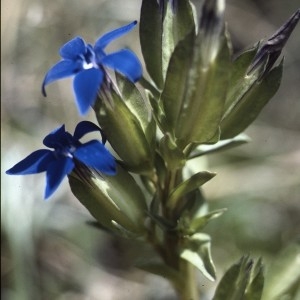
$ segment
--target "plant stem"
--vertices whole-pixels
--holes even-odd
[[[200,299],[197,281],[196,276],[195,268],[192,264],[185,260],[181,259],[180,262],[180,272],[184,280],[181,282],[182,284],[179,291],[180,299],[183,300],[198,300]]]

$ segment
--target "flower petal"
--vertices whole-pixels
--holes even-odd
[[[46,183],[45,198],[46,199],[53,194],[53,193],[58,187],[62,181],[65,177],[67,175],[72,171],[75,165],[71,157],[58,157],[60,158],[56,159],[50,164],[49,165],[47,169],[46,179],[47,185]]]
[[[23,175],[40,173],[41,172],[46,171],[47,167],[48,167],[49,163],[55,159],[53,152],[50,150],[45,149],[41,149],[33,152],[24,159],[18,163],[10,169],[6,171],[6,174],[13,175]]]
[[[102,59],[101,63],[106,66],[111,68],[119,72],[128,78],[130,81],[135,82],[141,78],[142,74],[142,67],[140,62],[136,55],[131,51],[126,49],[124,49],[107,55]]]
[[[75,60],[79,57],[77,56],[84,54],[86,50],[86,45],[84,41],[81,37],[75,37],[75,38],[71,40],[65,44],[60,48],[59,52],[62,58],[66,59]]]
[[[75,74],[81,70],[82,66],[80,62],[76,61],[66,60],[62,60],[53,66],[47,73],[42,84],[42,94],[46,97],[46,93],[45,89],[46,85],[50,84],[51,82],[71,76]]]
[[[65,125],[62,125],[54,130],[44,138],[43,143],[46,146],[50,148],[56,148],[59,146],[61,146],[61,140],[65,137],[67,133],[65,129]]]
[[[134,21],[134,22],[109,32],[105,34],[97,40],[94,47],[95,51],[103,51],[104,48],[112,41],[125,34],[131,30],[136,26],[137,22],[138,21]]]
[[[74,137],[74,139],[78,140],[84,136],[86,134],[91,132],[98,131],[101,133],[102,138],[102,142],[104,143],[103,138],[104,140],[103,133],[100,127],[93,123],[89,121],[80,121],[82,122],[78,123],[75,129],[73,137]]]
[[[96,140],[92,140],[92,141],[85,143],[74,152],[74,157],[83,163],[87,166],[95,169],[105,174],[112,175],[116,175],[116,163],[114,158],[109,151],[105,148],[103,144]]]
[[[85,70],[76,75],[73,83],[76,99],[77,105],[81,115],[87,114],[89,107],[93,105],[96,99],[97,93],[102,83],[103,77],[103,73],[100,69],[93,68]]]

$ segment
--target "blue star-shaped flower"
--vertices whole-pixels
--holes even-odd
[[[123,49],[109,54],[105,53],[104,49],[110,42],[130,31],[137,23],[135,20],[134,22],[105,34],[96,41],[94,47],[87,43],[80,37],[76,37],[62,46],[59,52],[62,59],[50,69],[46,75],[42,85],[42,93],[46,97],[45,87],[53,81],[75,75],[73,84],[77,106],[81,115],[87,113],[89,107],[93,105],[96,99],[97,93],[101,87],[105,74],[104,67],[110,68],[126,76],[130,81],[135,82],[142,76],[142,69],[140,61],[133,52],[127,49]]]
[[[107,175],[116,175],[116,163],[114,158],[104,146],[104,144],[97,140],[92,140],[86,143],[82,143],[78,140],[89,132],[98,131],[102,132],[99,127],[93,123],[88,121],[81,121],[76,127],[73,136],[65,130],[65,126],[63,125],[50,133],[44,138],[43,143],[46,146],[55,150],[42,149],[35,151],[6,172],[6,174],[15,175],[19,175],[34,174],[46,171],[46,182],[45,199],[52,195],[65,177],[67,175],[74,169],[76,160],[87,166]]]

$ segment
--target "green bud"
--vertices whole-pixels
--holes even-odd
[[[146,215],[147,206],[144,194],[131,175],[120,166],[118,164],[117,169],[117,174],[114,176],[108,176],[103,174],[99,175],[86,168],[81,166],[76,168],[69,176],[69,182],[72,192],[98,222],[109,230],[127,236],[135,236],[142,235],[145,231],[144,222]]]
[[[299,20],[300,16],[300,8],[289,18],[290,19],[261,46],[259,45],[242,53],[234,62],[232,68],[232,76],[230,80],[230,86],[225,103],[224,113],[221,124],[221,139],[229,139],[234,137],[248,127],[256,118],[260,112],[277,91],[280,85],[282,74],[282,60],[279,65],[274,67],[276,61],[280,55],[283,48]]]
[[[135,86],[127,81],[124,81],[120,92],[113,87],[102,89],[101,99],[97,99],[96,104],[94,108],[99,125],[103,130],[107,139],[126,167],[130,171],[143,174],[151,172],[153,168],[153,163],[154,149],[153,145],[155,138],[155,124],[150,109],[148,109],[145,101],[135,87]]]

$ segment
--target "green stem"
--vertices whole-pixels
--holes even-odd
[[[198,300],[200,299],[196,275],[196,271],[194,266],[187,261],[182,259],[180,261],[180,272],[184,280],[181,283],[181,285],[178,291],[181,300]]]
[[[155,222],[152,222],[152,225],[149,229],[149,234],[148,239],[149,241],[157,252],[162,258],[167,266],[174,270],[177,276],[170,276],[169,279],[176,290],[180,300],[199,300],[198,282],[196,278],[195,267],[187,261],[180,258],[180,245],[182,242],[182,232],[175,230],[165,231],[163,234],[162,239],[159,239],[157,235],[156,226]],[[182,181],[181,175],[182,171],[181,169],[168,170],[168,172],[163,185],[159,187],[160,192],[159,194],[162,216],[171,223],[174,222],[174,211],[167,210],[166,202],[171,192],[178,183]]]

